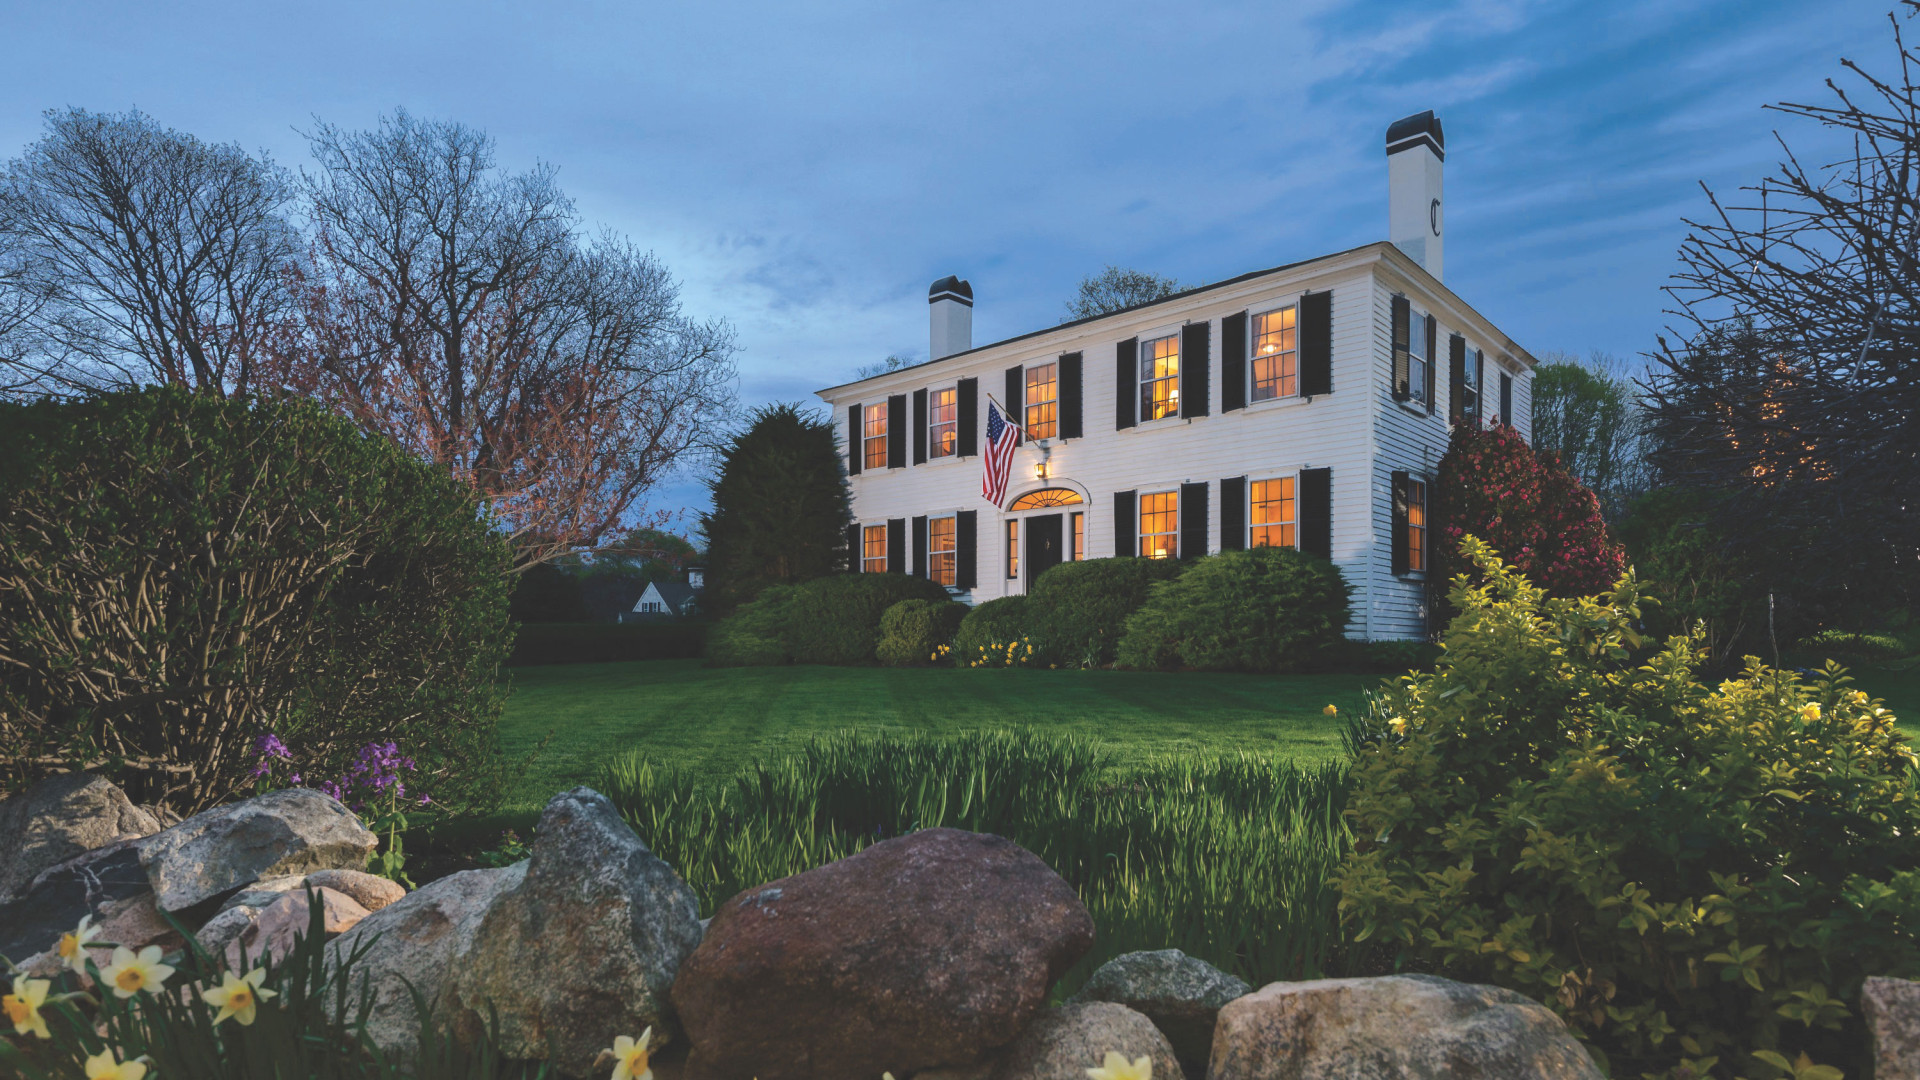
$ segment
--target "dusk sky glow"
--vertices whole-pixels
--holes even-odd
[[[1055,324],[1080,277],[1117,263],[1198,284],[1386,238],[1385,125],[1422,108],[1439,112],[1448,136],[1446,283],[1531,351],[1642,353],[1667,323],[1661,291],[1689,217],[1706,212],[1700,181],[1725,194],[1764,175],[1779,157],[1776,128],[1798,149],[1822,150],[1820,131],[1761,107],[1777,100],[1827,101],[1843,55],[1883,72],[1895,61],[1884,1],[1636,0],[1608,4],[1490,0],[1430,3],[657,5],[608,3],[30,4],[14,0],[0,25],[0,152],[10,158],[40,133],[42,110],[69,105],[110,112],[137,106],[167,125],[309,166],[302,131],[316,118],[361,128],[397,106],[486,129],[508,169],[550,161],[586,219],[653,249],[679,277],[690,313],[728,318],[739,331],[743,401],[800,400],[890,353],[926,358],[928,282],[952,272],[974,285],[976,344]],[[701,502],[698,486],[684,481],[660,493],[664,509]]]

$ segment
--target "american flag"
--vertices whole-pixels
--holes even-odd
[[[1020,442],[1020,429],[1002,416],[995,402],[989,399],[986,431],[987,439],[982,486],[983,497],[996,506],[1000,505],[1006,496],[1014,449]]]

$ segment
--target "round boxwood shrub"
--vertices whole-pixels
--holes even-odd
[[[1030,592],[1031,633],[1048,662],[1064,667],[1102,667],[1112,664],[1128,618],[1146,602],[1151,587],[1180,575],[1184,565],[1171,559],[1108,558],[1058,564],[1036,579]]]
[[[926,666],[947,660],[958,628],[970,609],[963,603],[909,599],[891,606],[882,614],[880,639],[875,651],[879,661],[886,666]]]
[[[1867,975],[1920,976],[1920,813],[1913,753],[1889,712],[1830,667],[1809,681],[1752,660],[1736,679],[1702,681],[1699,637],[1673,636],[1661,647],[1639,636],[1642,585],[1627,574],[1608,595],[1552,599],[1471,539],[1462,546],[1480,584],[1452,590],[1457,610],[1435,671],[1407,675],[1386,689],[1360,738],[1349,810],[1356,844],[1337,880],[1350,939],[1382,949],[1381,965],[1504,985],[1547,1003],[1610,1064],[1611,1076],[1825,1077],[1866,1074],[1868,1039],[1857,1006]]]
[[[973,607],[963,619],[956,633],[953,648],[955,662],[963,667],[990,654],[1002,655],[1008,643],[1029,641],[1031,637],[1028,596],[1016,594],[988,601]]]
[[[295,755],[287,766],[313,778],[344,774],[363,745],[391,740],[420,764],[418,786],[443,802],[484,801],[503,790],[496,727],[504,696],[497,673],[511,643],[508,604],[511,551],[471,488],[309,402],[220,398],[172,388],[0,405],[0,739],[0,791],[50,772],[95,769],[136,798],[188,813],[252,789],[260,739],[273,734]]]
[[[1198,560],[1178,578],[1155,584],[1145,604],[1127,620],[1117,654],[1117,666],[1140,669],[1281,672],[1323,669],[1340,652],[1349,615],[1349,588],[1340,571],[1325,559],[1290,548],[1266,547],[1226,552]]]
[[[787,644],[794,663],[859,665],[875,663],[882,614],[892,605],[911,598],[943,603],[949,599],[944,588],[924,578],[898,574],[849,573],[819,578],[797,586],[787,625]]]

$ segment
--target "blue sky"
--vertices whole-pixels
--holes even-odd
[[[976,343],[1054,324],[1079,279],[1111,262],[1201,283],[1386,237],[1385,124],[1432,107],[1447,127],[1447,283],[1530,350],[1634,354],[1653,347],[1684,216],[1705,211],[1699,181],[1724,191],[1759,178],[1777,160],[1776,127],[1798,147],[1818,146],[1819,134],[1760,107],[1775,100],[1820,100],[1843,55],[1884,71],[1892,57],[1885,0],[1371,3],[1325,0],[1287,4],[987,3],[951,4],[328,3],[8,3],[0,18],[0,153],[10,157],[37,134],[46,107],[142,108],[166,124],[302,165],[311,118],[364,127],[395,106],[487,129],[508,168],[550,161],[586,217],[654,249],[678,275],[692,312],[729,318],[739,331],[745,401],[798,400],[889,354],[926,356],[926,284],[951,272],[974,284]],[[698,503],[699,487],[686,481],[659,492],[662,508]]]

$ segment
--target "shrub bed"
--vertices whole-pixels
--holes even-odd
[[[966,604],[912,599],[899,602],[885,610],[881,619],[881,636],[875,652],[879,661],[886,666],[924,666],[945,661],[950,656],[956,632],[970,609]]]
[[[1060,564],[1044,572],[1032,585],[1028,609],[1029,631],[1045,661],[1065,667],[1103,667],[1113,663],[1128,618],[1146,602],[1152,585],[1178,577],[1185,565],[1170,559],[1106,558]]]
[[[974,607],[964,617],[956,634],[953,646],[954,659],[958,666],[973,666],[1004,655],[1009,644],[1019,643],[1023,645],[1031,642],[1030,606],[1028,596],[1016,594],[985,602]],[[992,666],[1008,666],[1002,662]]]
[[[917,599],[933,603],[947,603],[946,589],[925,579],[899,574],[843,574],[820,578],[795,586],[773,586],[715,627],[707,651],[709,662],[718,665],[797,663],[856,665],[876,663],[883,612],[903,600]]]
[[[1117,666],[1142,669],[1277,672],[1323,670],[1342,658],[1350,590],[1342,574],[1330,561],[1289,548],[1265,547],[1230,552],[1199,559],[1180,577],[1154,584],[1146,603],[1128,619],[1116,655]]]
[[[650,623],[529,623],[518,627],[512,652],[507,662],[511,666],[695,658],[703,655],[708,629],[705,621],[685,619]]]

